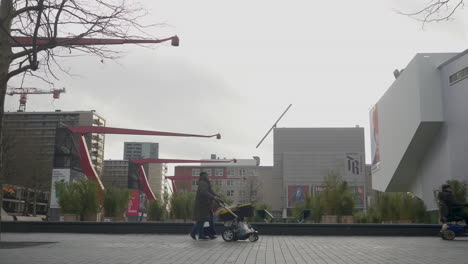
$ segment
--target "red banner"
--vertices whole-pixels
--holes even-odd
[[[138,216],[139,210],[140,191],[138,190],[132,190],[130,200],[129,198],[127,209],[127,216]]]

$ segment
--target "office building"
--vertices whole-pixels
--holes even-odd
[[[331,173],[337,173],[345,180],[356,194],[355,204],[358,209],[366,209],[366,195],[364,133],[364,129],[359,127],[351,128],[274,128],[274,165],[272,179],[263,187],[272,190],[266,200],[270,201],[274,215],[284,215],[300,201],[307,195],[313,196],[320,191],[324,177]]]

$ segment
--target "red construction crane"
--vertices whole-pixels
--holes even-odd
[[[7,94],[11,96],[18,94],[20,95],[20,99],[19,101],[20,103],[18,112],[22,112],[26,111],[26,107],[27,97],[28,94],[52,94],[54,99],[59,99],[60,97],[60,93],[65,93],[65,88],[61,89],[53,89],[47,90],[43,89],[31,88],[10,88],[7,90]]]

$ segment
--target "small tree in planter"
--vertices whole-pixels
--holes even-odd
[[[64,181],[55,183],[57,199],[58,199],[58,203],[60,207],[61,213],[64,217],[64,221],[77,221],[80,213],[80,204],[78,192],[76,186],[70,183],[62,182]]]
[[[131,194],[130,190],[121,188],[108,188],[104,190],[104,213],[105,217],[109,217],[113,221],[124,221],[125,219],[124,214],[126,211],[129,199]]]
[[[163,201],[159,200],[155,200],[153,201],[149,201],[148,209],[148,213],[147,213],[149,222],[150,221],[159,221],[165,217],[167,213],[166,206],[166,205]]]
[[[178,193],[173,194],[170,199],[170,212],[172,219],[178,219],[175,221],[185,221],[192,218],[195,198],[195,194],[191,192],[191,193],[182,194]]]
[[[88,221],[97,221],[99,212],[101,207],[99,203],[98,194],[98,188],[97,184],[93,181],[88,179],[83,178],[76,181],[72,183],[75,187],[77,191],[79,199],[80,209],[80,214],[81,220]]]

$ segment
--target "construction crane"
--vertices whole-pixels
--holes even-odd
[[[47,90],[43,89],[31,88],[10,88],[7,90],[7,94],[11,96],[18,94],[20,95],[20,101],[19,108],[18,112],[25,112],[26,110],[26,106],[27,98],[28,94],[52,94],[54,99],[59,99],[61,93],[65,93],[65,88],[61,89],[53,89]]]
[[[258,148],[269,134],[275,127],[276,129],[277,124],[289,109],[292,105],[293,104],[290,104],[277,120],[270,129],[261,140],[257,145],[256,148]]]

